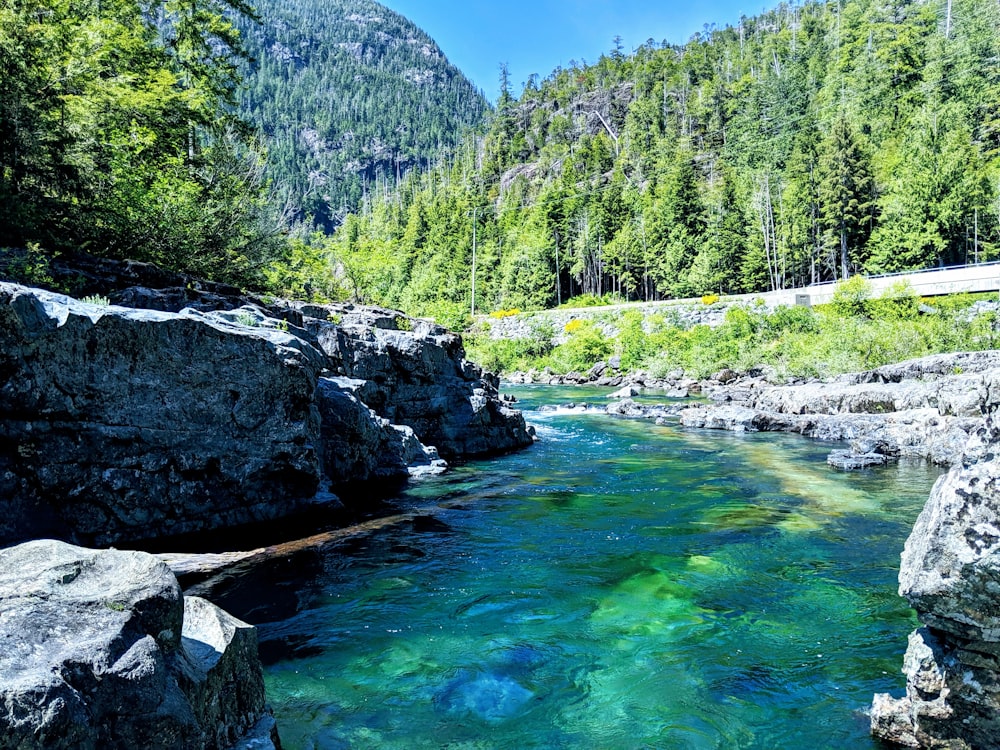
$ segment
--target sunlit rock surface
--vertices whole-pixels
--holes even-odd
[[[960,463],[938,481],[906,544],[900,571],[900,594],[909,600],[925,626],[911,635],[903,667],[907,682],[905,698],[876,695],[872,713],[872,732],[888,740],[911,747],[1000,748],[1000,453],[1000,424],[996,418],[1000,399],[1000,376],[986,376],[982,406],[988,415],[983,426],[972,434]]]
[[[1000,369],[1000,352],[990,351],[936,355],[868,371],[841,376],[832,381],[776,386],[755,378],[734,384],[708,387],[704,393],[716,403],[696,406],[681,412],[680,419],[684,426],[745,432],[756,431],[795,432],[814,439],[851,442],[849,455],[837,457],[833,464],[850,468],[860,463],[849,458],[868,456],[869,462],[879,455],[889,459],[904,457],[921,458],[950,467],[959,461],[970,435],[982,425],[982,404],[988,396],[989,381]]]
[[[398,480],[444,469],[439,453],[448,459],[508,452],[531,444],[522,416],[498,399],[496,379],[465,360],[460,338],[430,323],[371,308],[260,303],[231,310],[143,310],[75,300],[67,296],[0,282],[0,545],[47,536],[95,546],[156,539],[284,518],[311,508],[331,490],[368,481]],[[168,308],[188,297],[124,289],[115,295]],[[225,303],[224,290],[214,290],[214,303]]]
[[[0,283],[0,544],[46,536],[97,545],[190,532],[280,517],[317,491],[321,478],[318,448],[320,422],[314,396],[323,355],[291,334],[236,325],[193,311],[170,313],[87,304],[61,295]]]
[[[273,748],[277,737],[272,719],[265,713],[264,687],[255,630],[201,598],[183,598],[176,580],[165,564],[144,553],[90,550],[54,541],[35,541],[0,551],[0,746],[4,750],[135,750],[215,750],[254,737],[257,748]]]

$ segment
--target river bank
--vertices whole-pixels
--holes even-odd
[[[255,628],[201,598],[181,595],[175,574],[146,552],[121,553],[74,546],[152,548],[182,542],[197,549],[232,549],[252,535],[273,533],[284,523],[331,525],[369,511],[411,479],[443,472],[448,462],[514,451],[533,444],[521,415],[497,398],[497,379],[465,359],[461,338],[431,323],[377,308],[264,300],[140,264],[105,262],[83,266],[102,293],[80,300],[59,293],[0,281],[0,546],[0,595],[5,617],[0,619],[0,748],[146,748],[150,750],[238,750],[281,746],[265,700]]]
[[[493,376],[464,360],[461,340],[429,323],[379,309],[248,301],[236,310],[220,291],[118,289],[115,300],[143,300],[143,310],[0,283],[0,365],[11,375],[0,390],[0,472],[7,528],[23,535],[57,532],[75,540],[153,542],[254,520],[274,524],[301,503],[335,507],[338,495],[368,504],[367,521],[252,549],[217,534],[217,555],[165,556],[192,594],[202,593],[255,624],[281,623],[264,634],[264,667],[321,656],[317,668],[365,673],[364,663],[327,663],[344,641],[391,650],[393,644],[355,639],[356,629],[316,646],[296,624],[342,561],[373,547],[396,582],[420,576],[427,560],[440,576],[400,588],[429,603],[445,585],[459,586],[447,605],[427,610],[465,626],[484,615],[492,633],[542,622],[579,622],[584,643],[653,638],[691,628],[688,653],[762,604],[749,600],[718,609],[714,602],[762,574],[738,561],[759,545],[805,561],[893,515],[877,488],[882,476],[898,476],[892,495],[929,467],[907,462],[851,479],[816,460],[824,447],[756,433],[787,432],[851,445],[826,460],[839,468],[859,468],[913,457],[956,468],[936,490],[914,534],[940,540],[908,555],[904,591],[927,624],[906,663],[915,690],[957,663],[975,670],[982,685],[1000,672],[989,656],[996,648],[983,585],[997,550],[994,444],[1000,362],[996,351],[939,355],[830,379],[775,385],[761,372],[718,371],[710,378],[624,376],[614,358],[567,382],[592,382],[605,405],[567,407],[522,390],[545,447],[540,456],[477,460],[528,445],[532,436]],[[545,703],[544,720],[559,717],[553,740],[579,740],[561,696],[572,693],[585,706],[588,739],[645,743],[663,718],[652,705],[631,713],[626,694],[604,691],[609,681],[640,679],[625,665],[608,673],[561,659],[566,643],[545,642],[530,628],[508,644],[470,643],[453,633],[457,656],[478,648],[488,659],[429,672],[412,694],[370,676],[377,693],[434,705],[426,720],[489,728],[531,716],[534,702]],[[254,725],[272,733],[259,691],[229,719],[205,714],[211,694],[198,685],[232,681],[261,668],[245,624],[218,610],[182,600],[164,567],[147,556],[142,563],[157,571],[152,592],[171,587],[168,624],[128,630],[130,662],[115,649],[71,658],[102,679],[148,663],[155,683],[188,691],[190,711],[225,730],[199,743],[220,748]],[[874,722],[882,737],[930,745],[946,733],[976,748],[995,728],[987,722],[963,739],[964,716],[985,706],[942,678],[936,699],[915,692],[899,703],[880,697]],[[76,672],[6,701],[17,709],[0,716],[22,734],[53,738],[74,721],[70,714],[48,712],[60,689],[82,690]],[[11,580],[0,598],[34,612],[32,591],[69,586],[92,566],[90,550],[45,548],[32,581]],[[446,585],[464,559],[489,558],[502,569],[509,557],[535,556],[576,583],[570,590],[548,580],[539,590],[562,592],[539,609],[532,595],[495,598],[546,572],[519,564],[514,579],[487,575],[477,563]],[[319,735],[294,718],[293,736],[399,742],[410,728],[356,708],[337,710],[344,731],[323,720]],[[147,594],[100,597],[112,586],[84,586],[95,621],[117,612],[123,624],[145,620]],[[799,726],[775,736],[736,708],[736,734],[707,718],[712,736],[736,743],[743,735],[811,741]],[[719,690],[709,674],[687,686],[690,699],[733,707],[744,693]],[[973,560],[976,567],[946,573],[952,583],[940,597],[932,585],[941,555]],[[798,606],[815,594],[795,583],[787,601],[767,603],[795,620]],[[199,667],[197,642],[224,656],[233,673]],[[775,670],[773,684],[807,685],[807,675],[787,665]],[[594,721],[611,709],[629,718],[607,738]],[[327,715],[348,698],[333,691],[307,710]],[[181,713],[165,718],[186,737],[205,733]],[[604,551],[581,571],[572,568],[583,543]],[[892,684],[865,679],[851,693],[892,691]],[[455,527],[486,543],[452,548]],[[587,676],[572,686],[550,680],[568,669]],[[183,652],[174,641],[190,606],[192,614]],[[458,468],[441,478],[435,444]],[[134,566],[116,559],[103,565],[114,578]],[[720,561],[714,549],[739,542],[737,557]],[[294,678],[287,686],[271,672],[280,696],[303,689]],[[380,480],[420,478],[401,493]],[[750,627],[745,637],[766,645],[755,660],[775,646]],[[114,701],[157,701],[141,693],[114,694]],[[690,515],[676,515],[680,494],[690,493]],[[402,664],[423,647],[410,642],[398,655]],[[673,679],[658,657],[643,667]],[[222,622],[223,641],[197,622]],[[763,586],[782,586],[764,562]],[[379,600],[365,629],[387,616]],[[663,558],[661,537],[683,552]],[[467,599],[477,574],[490,584]],[[900,526],[877,544],[900,543]],[[181,301],[206,308],[172,311]],[[496,553],[506,536],[518,544]],[[673,589],[687,575],[690,590]],[[591,579],[604,566],[610,579]],[[369,586],[363,574],[349,586]]]
[[[623,417],[656,420],[676,418],[685,427],[743,432],[788,432],[827,442],[849,442],[849,449],[837,449],[827,458],[833,465],[848,469],[886,463],[901,458],[920,458],[948,467],[958,462],[971,434],[984,423],[984,405],[990,398],[990,380],[1000,369],[1000,352],[993,350],[935,355],[822,381],[811,379],[778,386],[760,375],[739,376],[728,369],[702,382],[687,378],[652,379],[642,376],[609,379],[600,372],[593,372],[576,382],[618,388],[601,403],[574,406]],[[515,383],[530,379],[522,375],[510,378]],[[696,395],[699,403],[683,400]]]

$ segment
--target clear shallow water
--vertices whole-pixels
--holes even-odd
[[[915,619],[895,593],[899,552],[939,470],[917,463],[857,474],[841,474],[824,464],[830,446],[791,436],[702,432],[593,415],[533,412],[538,403],[597,400],[579,390],[512,388],[543,439],[525,453],[466,466],[416,486],[397,502],[402,508],[449,505],[309,555],[308,560],[273,571],[252,591],[260,605],[247,616],[259,626],[268,688],[285,748],[875,748],[863,713],[875,692],[902,689],[901,656]]]

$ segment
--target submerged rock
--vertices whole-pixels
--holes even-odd
[[[925,626],[911,635],[903,669],[907,678],[906,697],[876,696],[872,711],[872,728],[876,736],[911,747],[943,747],[984,749],[1000,747],[1000,504],[1000,374],[985,377],[987,395],[981,405],[988,414],[985,424],[973,433],[960,462],[936,484],[905,545],[900,572],[900,594],[908,599]]]
[[[204,600],[182,596],[176,580],[165,565],[146,553],[89,550],[54,541],[34,541],[0,552],[0,749],[86,750],[90,749],[211,750],[230,747],[245,737],[256,735],[259,748],[274,747],[277,737],[273,721],[265,712],[264,686],[255,630]]]

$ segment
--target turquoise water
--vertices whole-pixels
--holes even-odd
[[[259,606],[247,616],[259,625],[269,694],[286,748],[874,748],[864,712],[874,692],[900,690],[902,654],[915,619],[895,593],[899,551],[939,471],[919,463],[854,474],[840,473],[824,464],[830,446],[792,436],[713,433],[591,415],[534,412],[538,404],[592,398],[580,390],[515,388],[529,421],[537,425],[541,441],[524,453],[458,468],[447,475],[417,484],[394,504],[417,515],[307,555],[254,587]]]

